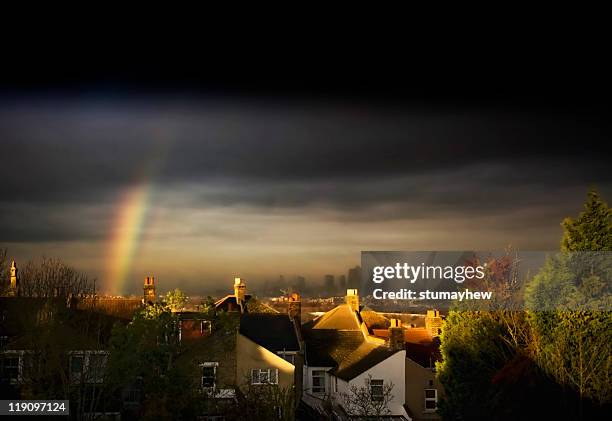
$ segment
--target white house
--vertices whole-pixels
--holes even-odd
[[[393,419],[411,420],[404,407],[405,401],[405,375],[406,353],[402,341],[394,342],[371,336],[361,317],[357,290],[347,290],[347,303],[336,307],[319,317],[303,325],[303,332],[305,343],[305,359],[302,401],[312,410],[331,419],[348,419],[353,416],[346,404],[345,396],[352,393],[352,386],[369,392],[369,398],[375,400],[385,398],[381,395],[387,386],[392,385],[387,404],[387,414]]]

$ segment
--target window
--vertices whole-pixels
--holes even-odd
[[[268,369],[253,369],[251,375],[251,384],[278,384],[278,369],[272,368]]]
[[[83,381],[87,383],[102,383],[104,379],[104,373],[106,366],[108,356],[108,352],[104,351],[74,351],[70,353],[70,374],[72,382],[78,382]]]
[[[383,401],[384,399],[384,393],[383,380],[377,380],[373,379],[371,380],[370,381],[370,390],[372,401]]]
[[[425,389],[425,411],[435,411],[437,408],[437,389]]]
[[[12,383],[18,382],[19,376],[19,370],[20,358],[17,354],[15,357],[14,353],[12,356],[6,355],[1,359],[1,369],[2,379],[6,380]]]
[[[324,393],[326,392],[325,385],[325,378],[326,372],[323,370],[313,370],[312,373],[312,392],[315,393]]]
[[[72,355],[70,359],[70,374],[73,381],[79,381],[83,372],[84,367],[85,355]]]
[[[23,372],[23,378],[30,380],[36,379],[39,375],[40,367],[41,367],[40,360],[40,355],[36,353],[25,353],[23,356],[22,366]]]
[[[88,357],[88,381],[95,383],[102,383],[104,378],[104,370],[106,366],[107,355],[103,354],[90,354]]]
[[[210,321],[203,320],[201,321],[200,322],[200,334],[202,335],[206,334],[210,334],[212,330],[212,326]]]
[[[124,404],[131,405],[137,404],[141,402],[142,397],[143,393],[143,378],[139,375],[124,391],[123,395],[124,399],[123,400]]]
[[[295,353],[293,352],[279,351],[278,354],[282,358],[293,365],[295,365]]]
[[[2,350],[6,348],[8,344],[9,340],[8,336],[0,336],[0,350]]]
[[[201,383],[203,388],[210,389],[214,389],[216,386],[216,371],[218,366],[218,362],[206,362],[201,365],[202,369],[202,374]]]

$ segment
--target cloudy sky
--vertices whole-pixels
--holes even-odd
[[[5,94],[0,102],[0,135],[2,150],[0,169],[0,244],[19,261],[45,256],[58,257],[99,279],[99,285],[110,292],[138,292],[143,276],[154,274],[165,289],[178,286],[194,294],[219,287],[238,275],[255,281],[299,274],[319,283],[324,273],[345,273],[348,267],[359,264],[361,250],[420,250],[501,249],[510,244],[522,250],[558,249],[563,217],[578,214],[590,186],[595,186],[609,202],[612,198],[611,158],[605,146],[612,134],[608,112],[599,107],[539,105],[518,102],[372,101],[350,97],[318,98],[295,96],[184,95],[165,92],[132,95],[95,93]]]

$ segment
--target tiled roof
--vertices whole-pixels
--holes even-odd
[[[306,360],[308,365],[320,367],[335,367],[359,347],[364,341],[363,334],[359,331],[342,331],[330,329],[311,329],[304,331],[304,337],[306,345]]]
[[[374,344],[364,341],[360,346],[345,358],[341,362],[332,372],[336,376],[344,380],[348,381],[356,377],[370,368],[383,361],[392,355],[398,350],[392,350],[385,346]]]
[[[318,318],[306,323],[303,327],[303,333],[306,346],[306,361],[309,366],[320,367],[332,367],[332,373],[341,379],[349,380],[357,376],[390,356],[395,352],[383,345],[372,343],[367,341],[360,327],[360,317],[346,304],[334,308]]]
[[[299,351],[299,345],[294,325],[289,316],[285,314],[261,313],[245,313],[240,318],[240,324],[239,333],[261,346],[273,352],[284,351]]]

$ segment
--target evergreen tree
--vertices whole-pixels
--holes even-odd
[[[562,222],[564,232],[561,244],[562,251],[612,251],[612,210],[608,206],[599,196],[597,192],[593,190],[588,193],[588,199],[584,206],[585,210],[581,213],[577,219],[567,218]]]
[[[585,419],[585,406],[589,406],[591,411],[603,411],[612,403],[612,327],[610,269],[610,259],[607,252],[612,250],[612,211],[596,192],[590,191],[585,209],[576,219],[566,218],[562,223],[564,231],[561,243],[562,254],[550,259],[526,289],[526,302],[530,310],[529,319],[532,330],[534,357],[539,367],[565,389],[578,394],[577,418]]]

